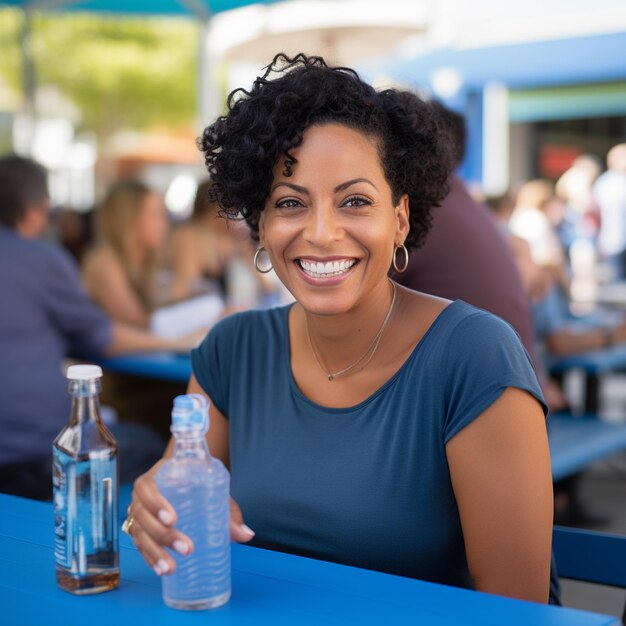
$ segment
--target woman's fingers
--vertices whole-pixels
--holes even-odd
[[[132,538],[137,548],[150,566],[159,575],[170,574],[174,572],[176,568],[175,562],[162,546],[155,542],[139,523],[134,523],[132,530]]]
[[[129,513],[134,520],[130,530],[133,541],[148,563],[159,575],[171,573],[175,570],[175,561],[165,549],[166,546],[182,555],[190,554],[194,548],[193,543],[189,538],[174,528],[177,517],[175,511],[159,491],[153,479],[154,472],[162,462],[158,462],[148,473],[141,476],[135,481]]]
[[[255,533],[243,521],[243,517],[240,508],[231,496],[230,501],[230,529],[232,542],[244,543],[249,541],[254,537]]]
[[[159,519],[164,525],[171,526],[176,522],[176,512],[167,500],[160,493],[153,478],[154,473],[165,460],[161,460],[148,472],[140,476],[135,482],[132,496],[133,502],[131,506],[132,513],[134,516],[134,505],[136,501],[149,510],[151,514]]]

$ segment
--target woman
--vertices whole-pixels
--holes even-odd
[[[241,220],[225,220],[220,214],[219,204],[210,198],[211,180],[206,180],[198,186],[191,219],[177,227],[173,232],[168,250],[168,265],[172,270],[173,278],[169,297],[174,301],[192,297],[201,293],[217,289],[226,300],[227,306],[224,313],[228,314],[244,308],[258,307],[268,300],[276,300],[280,297],[277,292],[279,286],[273,276],[254,272],[251,268],[254,252],[247,227]]]
[[[158,254],[168,232],[168,221],[162,198],[143,183],[135,180],[126,180],[114,184],[109,190],[95,216],[96,245],[86,256],[83,267],[83,280],[87,293],[113,320],[146,330],[150,328],[150,318],[154,309],[165,300],[159,292],[156,280]],[[109,374],[101,396],[102,401],[114,409],[122,421],[137,421],[150,425],[165,437],[169,436],[171,397],[184,389],[184,385],[170,381],[155,381],[121,373]]]
[[[243,211],[260,244],[257,261],[266,256],[297,303],[286,307],[237,314],[222,321],[194,353],[190,391],[205,394],[211,401],[210,450],[230,467],[232,478],[231,535],[235,541],[378,570],[542,602],[548,599],[552,506],[550,466],[541,394],[528,358],[512,329],[499,319],[459,301],[451,302],[400,287],[386,278],[390,266],[404,267],[408,248],[420,245],[430,225],[430,209],[444,197],[450,168],[449,150],[433,107],[411,94],[392,90],[378,93],[350,70],[328,68],[321,58],[278,56],[249,92],[230,94],[228,114],[206,129],[201,142],[218,201],[225,211]],[[194,547],[176,528],[176,513],[156,489],[153,478],[156,467],[136,482],[127,525],[139,550],[159,575],[174,571],[164,545],[186,554]]]
[[[113,319],[145,328],[149,326],[150,314],[160,301],[155,278],[156,267],[159,250],[168,232],[168,223],[164,205],[160,196],[141,182],[129,180],[117,183],[109,191],[96,215],[96,227],[97,245],[85,258],[83,275],[85,286],[89,294]]]
[[[176,228],[172,234],[168,252],[169,264],[173,272],[173,279],[170,293],[172,300],[180,300],[194,296],[206,289],[205,283],[209,281],[218,283],[222,294],[225,290],[225,275],[228,262],[237,253],[238,241],[237,224],[219,218],[219,204],[209,199],[210,180],[206,180],[198,187],[190,220]]]

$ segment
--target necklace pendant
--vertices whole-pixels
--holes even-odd
[[[328,374],[328,381],[332,381],[334,380],[334,376],[332,374]]]

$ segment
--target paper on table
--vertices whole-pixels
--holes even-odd
[[[164,338],[175,339],[198,330],[210,328],[220,317],[224,308],[224,302],[218,294],[206,294],[158,309],[151,315],[150,328],[153,333]]]

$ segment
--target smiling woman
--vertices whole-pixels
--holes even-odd
[[[219,322],[192,356],[194,374],[188,388],[211,399],[210,448],[232,471],[231,537],[259,546],[444,583],[544,602],[548,599],[552,506],[550,468],[542,396],[529,359],[513,330],[498,318],[459,301],[452,302],[400,287],[387,278],[392,263],[402,268],[409,248],[419,246],[427,236],[432,210],[445,195],[453,153],[435,107],[410,93],[392,90],[377,92],[349,69],[328,67],[320,57],[278,55],[249,91],[240,90],[230,95],[228,113],[205,130],[201,144],[213,183],[212,194],[226,214],[243,214],[281,281],[297,300],[291,306],[237,314]],[[176,529],[176,512],[155,488],[152,470],[136,482],[131,510],[134,542],[160,575],[175,568],[166,546],[192,547],[188,538]]]

